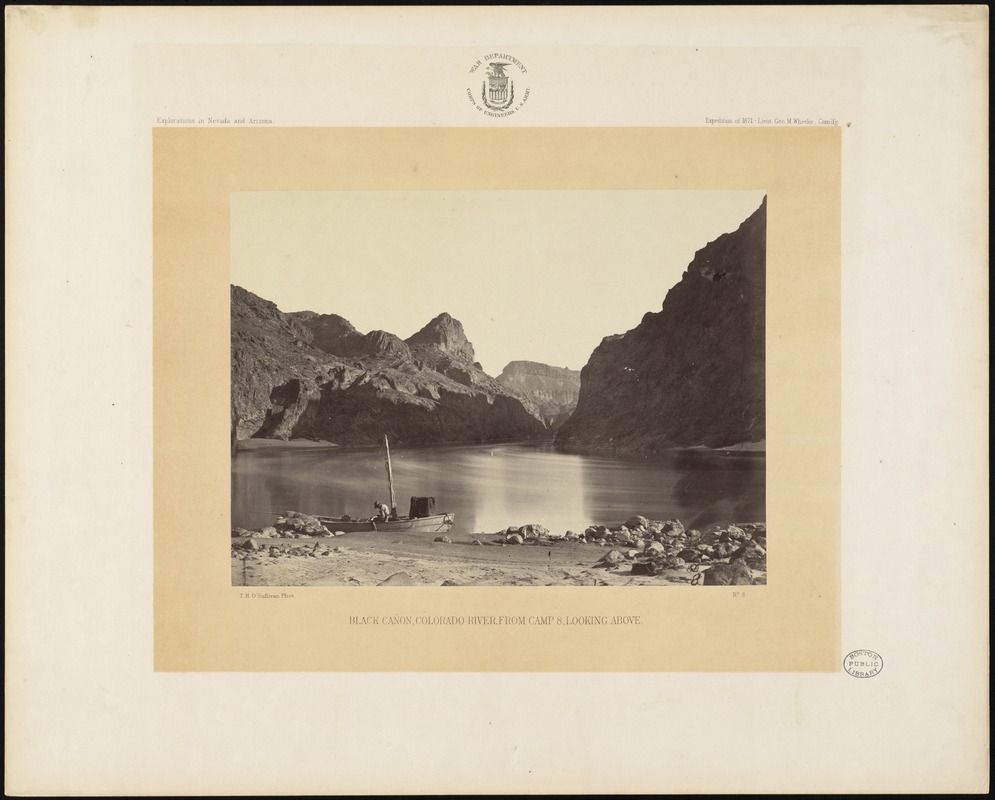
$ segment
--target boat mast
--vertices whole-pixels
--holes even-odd
[[[388,478],[388,484],[389,488],[391,513],[393,517],[397,518],[397,513],[391,463],[390,458],[390,453],[388,440],[386,434],[384,439],[386,454],[386,467]]]

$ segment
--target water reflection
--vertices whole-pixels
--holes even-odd
[[[508,526],[537,522],[553,530],[581,529],[592,523],[617,523],[633,512],[653,518],[680,518],[689,526],[700,527],[714,521],[760,521],[765,519],[765,459],[762,453],[734,454],[686,451],[649,459],[607,459],[556,453],[550,442],[414,448],[391,452],[398,508],[406,514],[410,495],[434,495],[438,511],[456,512],[456,533],[500,530]],[[239,452],[232,462],[232,524],[255,529],[272,523],[276,514],[289,509],[324,515],[372,516],[374,500],[388,500],[383,454],[376,449],[301,448],[277,446]]]

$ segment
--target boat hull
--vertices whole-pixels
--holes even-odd
[[[426,517],[416,518],[403,517],[395,520],[383,521],[385,522],[365,520],[344,520],[340,518],[318,516],[317,518],[329,531],[356,532],[362,531],[377,532],[401,532],[410,531],[443,532],[450,530],[454,523],[454,514],[438,514]]]

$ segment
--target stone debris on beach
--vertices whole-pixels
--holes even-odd
[[[538,525],[511,527],[499,532],[491,543],[511,545],[540,545],[555,544],[557,540],[583,544],[588,543],[612,548],[593,567],[652,576],[675,572],[701,573],[704,585],[738,585],[755,581],[753,572],[766,572],[766,523],[746,523],[708,526],[704,531],[686,529],[680,520],[651,520],[641,515],[631,515],[621,527],[613,528],[603,525],[591,525],[581,535],[570,530],[561,536],[551,536],[548,530]]]
[[[255,531],[237,527],[232,529],[231,538],[247,538],[251,539],[264,538],[284,539],[305,538],[325,538],[346,535],[340,531],[333,532],[328,530],[317,518],[300,512],[288,511],[285,515],[278,518],[275,524]]]
[[[285,534],[290,533],[312,537],[326,537],[334,535],[316,517],[298,512],[288,510],[285,515],[278,518],[274,527],[280,532]]]
[[[598,561],[584,570],[603,570],[617,581],[624,575],[643,576],[666,582],[683,582],[698,585],[747,585],[767,582],[766,523],[712,524],[702,530],[687,529],[680,520],[652,520],[639,514],[629,516],[621,526],[591,525],[582,532],[568,531],[559,535],[536,523],[512,526],[493,534],[471,534],[468,544],[475,545],[528,547],[579,544],[592,544],[607,549]],[[232,543],[232,559],[260,558],[268,555],[270,559],[297,558],[321,558],[344,552],[344,548],[331,546],[335,536],[344,535],[339,531],[331,533],[321,525],[323,533],[313,532],[317,518],[289,511],[274,527],[257,532],[235,527],[231,537],[243,540]],[[413,585],[418,582],[405,572],[398,572],[379,585]],[[434,543],[453,544],[448,534],[434,537]],[[268,545],[259,541],[267,538],[290,540]],[[310,542],[293,542],[298,538],[310,538]],[[327,543],[313,540],[331,538]]]

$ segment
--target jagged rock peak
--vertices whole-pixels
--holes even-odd
[[[475,362],[475,356],[473,346],[466,337],[462,324],[444,311],[436,317],[420,330],[404,341],[409,345],[434,345],[447,354],[464,359],[469,362]]]
[[[364,336],[364,353],[371,354],[384,354],[409,360],[412,356],[409,348],[400,338],[393,334],[382,330],[374,330]]]

